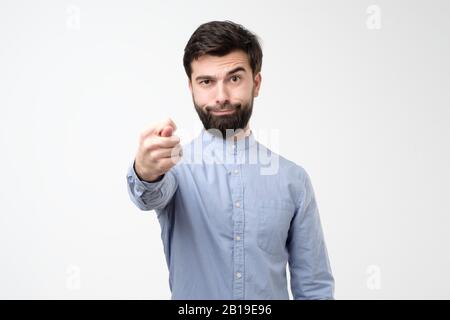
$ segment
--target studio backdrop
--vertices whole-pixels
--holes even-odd
[[[170,299],[168,272],[162,245],[160,227],[154,211],[141,211],[130,201],[125,177],[137,151],[140,133],[151,124],[170,117],[177,123],[181,144],[187,143],[203,129],[195,111],[182,62],[183,50],[191,34],[200,24],[215,20],[230,20],[243,25],[261,38],[263,55],[261,91],[254,103],[251,127],[260,142],[306,169],[313,183],[336,286],[335,299],[450,299],[450,82],[450,2],[443,0],[397,1],[316,1],[102,1],[18,1],[0,0],[0,299]]]

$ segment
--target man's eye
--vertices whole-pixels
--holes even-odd
[[[208,85],[210,81],[211,80],[204,80],[199,83],[201,84]]]
[[[232,76],[231,79],[233,82],[237,82],[240,78],[240,76]]]

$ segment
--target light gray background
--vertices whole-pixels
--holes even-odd
[[[316,194],[336,282],[336,299],[450,298],[450,196],[450,59],[450,5],[447,1],[151,1],[0,1],[0,298],[129,298],[170,299],[168,272],[163,253],[159,226],[154,212],[141,212],[129,200],[126,188],[126,172],[137,150],[139,133],[150,124],[170,116],[178,125],[183,144],[202,128],[193,107],[182,63],[183,49],[192,32],[203,22],[229,19],[242,24],[261,37],[264,55],[260,96],[255,101],[252,129],[280,129],[280,143],[273,149],[304,167],[310,174]],[[373,21],[372,4],[381,12]]]

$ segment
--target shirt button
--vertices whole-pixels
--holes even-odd
[[[234,172],[234,174],[237,174],[235,175],[239,174],[239,170],[237,169],[235,169]]]
[[[240,241],[239,240],[241,239],[239,235],[237,235],[236,238],[236,240]]]
[[[242,276],[240,272],[238,272],[237,271],[236,276],[238,279],[242,277],[240,276]]]
[[[238,200],[235,204],[235,205],[238,209],[240,207],[240,203]]]

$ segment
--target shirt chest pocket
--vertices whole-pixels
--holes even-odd
[[[295,211],[295,207],[291,202],[276,200],[261,200],[257,207],[257,243],[259,248],[268,253],[274,255],[278,255],[284,252],[290,226],[290,223]]]

